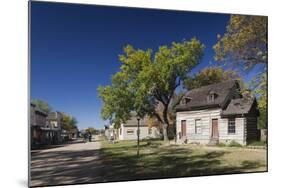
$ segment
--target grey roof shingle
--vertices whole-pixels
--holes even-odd
[[[240,88],[238,81],[234,80],[229,80],[231,81],[220,82],[222,83],[213,84],[194,89],[187,92],[183,98],[189,98],[190,100],[188,103],[184,104],[180,103],[176,108],[177,111],[184,111],[200,109],[204,109],[214,107],[220,107],[224,108],[227,103],[234,95],[238,95]],[[208,101],[207,99],[210,93],[214,93],[216,96],[214,100],[212,101]]]
[[[123,125],[126,126],[137,126],[138,122],[137,118],[137,114],[135,112],[131,112],[131,118],[124,123]],[[141,127],[142,126],[146,126],[145,120],[144,119],[140,119],[139,123]]]
[[[228,105],[226,109],[222,111],[222,116],[235,115],[244,114],[248,114],[250,111],[253,105],[256,101],[254,98],[241,98],[237,99],[232,99],[230,103]]]

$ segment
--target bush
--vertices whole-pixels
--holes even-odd
[[[243,146],[234,140],[233,140],[227,145],[230,147],[241,147]]]
[[[220,147],[225,147],[228,146],[224,143],[218,143],[217,146]]]

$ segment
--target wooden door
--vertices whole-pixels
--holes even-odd
[[[181,130],[182,136],[186,136],[186,120],[182,120],[181,123]]]
[[[214,139],[218,139],[219,138],[218,125],[218,119],[212,119],[212,138]]]

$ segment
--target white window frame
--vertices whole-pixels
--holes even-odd
[[[195,127],[195,134],[202,134],[202,122],[201,121],[203,120],[199,119],[195,119],[195,125],[194,123]],[[198,129],[199,128],[201,129]],[[199,130],[201,131],[198,131]]]
[[[132,135],[136,132],[135,131],[134,129],[129,129],[127,130],[126,131],[127,135]]]
[[[227,132],[229,135],[233,135],[236,134],[236,118],[228,118],[228,123]],[[229,132],[230,128],[230,126],[233,126],[234,128],[234,132]],[[234,125],[229,125],[232,123],[233,124],[234,122]]]

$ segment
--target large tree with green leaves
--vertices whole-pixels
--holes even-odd
[[[251,70],[258,65],[260,65],[262,69],[261,71],[256,73],[256,76],[252,80],[250,86],[258,97],[258,104],[260,112],[259,127],[263,128],[267,126],[267,121],[266,123],[267,115],[267,72],[268,50],[268,32],[267,28],[268,22],[267,17],[263,16],[232,15],[231,17],[225,33],[222,37],[218,35],[218,42],[213,47],[216,53],[215,60],[229,64],[232,63],[237,66],[237,65],[244,70]]]
[[[224,81],[236,79],[240,78],[237,72],[232,70],[224,70],[220,67],[207,67],[205,68],[196,74],[192,76],[185,80],[184,86],[189,90],[201,87],[207,85],[218,83]]]
[[[46,102],[40,99],[35,99],[31,101],[33,102],[31,103],[33,103],[41,110],[46,113],[48,113],[52,111],[52,107]]]
[[[75,117],[69,115],[65,113],[62,113],[62,128],[67,131],[71,131],[72,130],[77,129],[77,124],[78,122]]]
[[[190,41],[183,41],[179,43],[174,42],[169,46],[165,45],[160,47],[154,54],[151,49],[146,50],[136,49],[129,45],[124,48],[124,54],[120,55],[119,59],[122,63],[119,72],[112,76],[112,84],[104,87],[100,86],[98,89],[100,98],[102,99],[103,103],[101,114],[102,118],[111,120],[117,126],[124,122],[130,118],[130,112],[134,111],[137,112],[138,116],[143,117],[146,115],[155,116],[164,125],[163,128],[164,139],[167,139],[167,128],[170,124],[168,116],[168,109],[176,90],[187,77],[187,75],[201,60],[203,53],[204,46],[197,39],[193,39]],[[160,112],[155,110],[155,107],[160,103],[164,107]]]
[[[98,130],[92,127],[87,127],[89,128],[85,129],[85,132],[88,133],[92,134],[93,135],[98,133]]]

